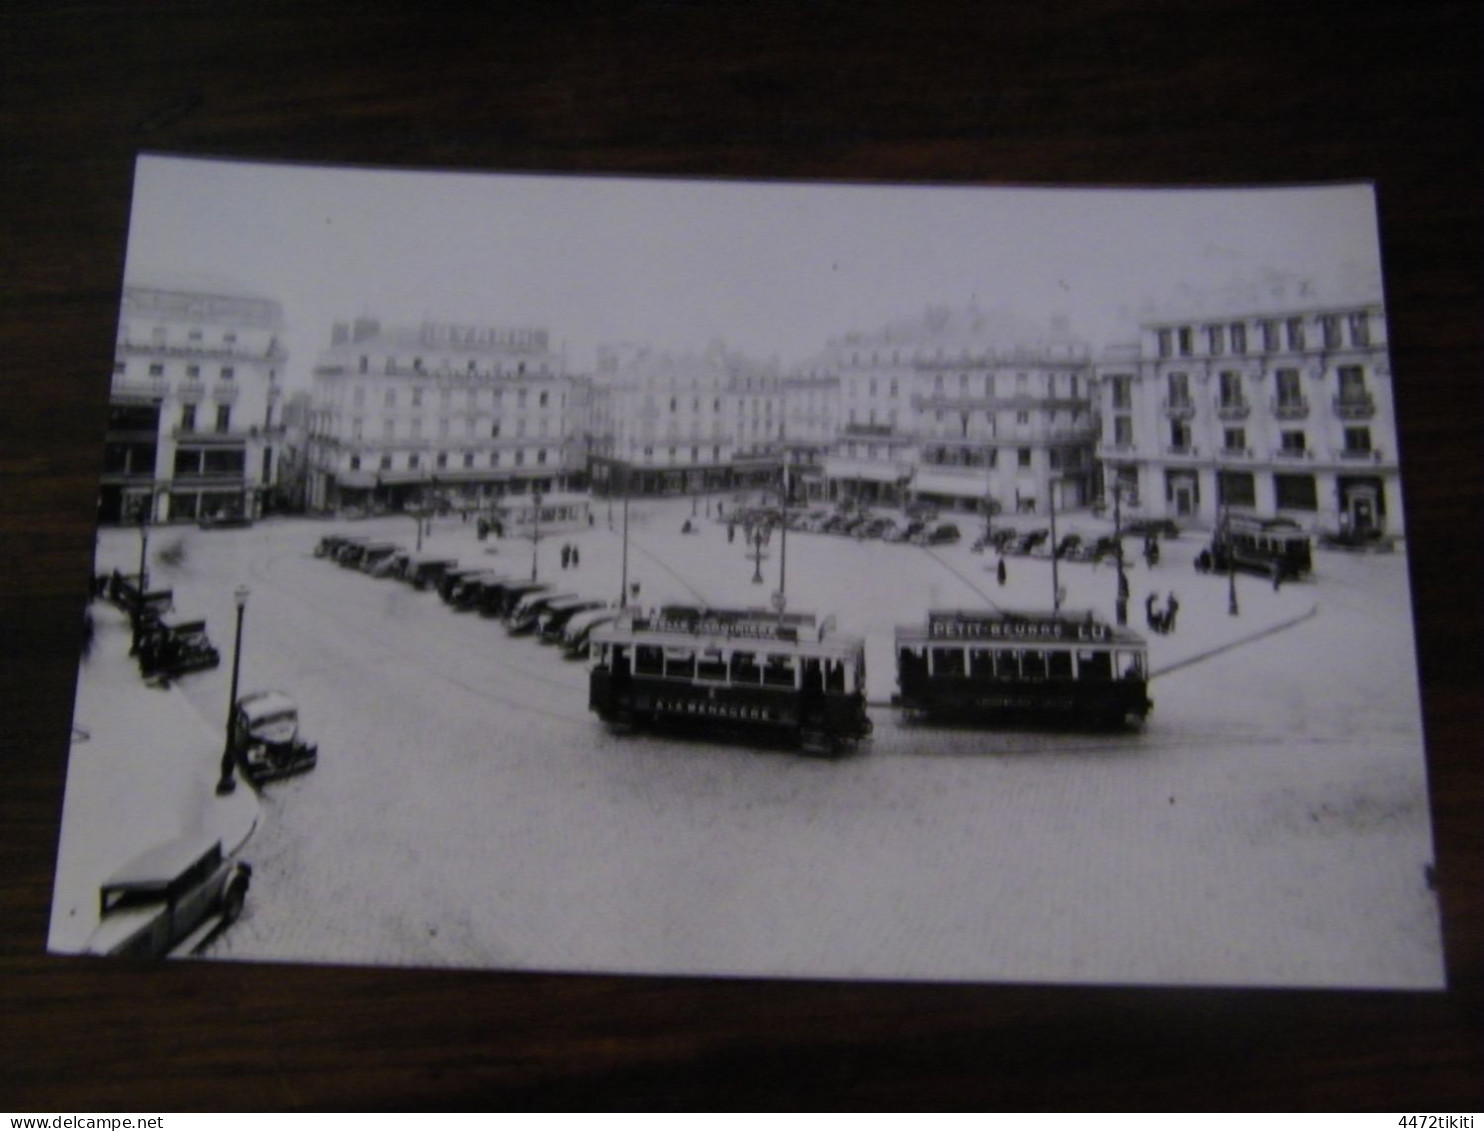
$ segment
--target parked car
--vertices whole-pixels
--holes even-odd
[[[409,566],[407,579],[416,589],[438,588],[442,578],[446,573],[459,567],[458,559],[444,558],[425,558]]]
[[[1142,537],[1155,537],[1175,539],[1180,537],[1180,528],[1174,520],[1166,518],[1137,518],[1121,524],[1122,533]]]
[[[224,528],[249,528],[254,525],[254,521],[250,515],[239,513],[215,513],[204,516],[198,520],[198,527],[202,530]]]
[[[214,668],[220,664],[220,655],[208,638],[205,619],[186,620],[166,615],[140,633],[137,653],[141,674],[148,678],[157,676],[174,677],[191,672]]]
[[[234,755],[245,776],[256,784],[308,771],[317,764],[317,745],[305,741],[299,734],[299,709],[294,699],[282,691],[258,691],[239,697],[233,713],[230,735]]]
[[[922,546],[955,543],[959,541],[961,536],[958,527],[951,523],[941,523],[925,527],[911,538],[914,543]]]
[[[576,597],[575,593],[551,591],[550,586],[538,583],[533,586],[528,582],[526,590],[520,594],[511,593],[507,596],[503,621],[507,633],[511,635],[523,635],[534,631],[538,617],[552,600]]]
[[[402,547],[390,542],[375,542],[367,545],[362,549],[354,564],[356,568],[365,573],[372,574],[382,562],[394,556]]]
[[[143,852],[112,874],[100,887],[100,924],[87,945],[88,952],[113,956],[156,957],[193,952],[215,932],[237,920],[244,906],[252,874],[251,864],[225,856],[220,839],[198,835],[174,839]]]
[[[579,613],[606,608],[606,602],[592,598],[574,598],[568,600],[551,602],[538,619],[537,632],[542,643],[553,644],[561,642],[567,626]]]
[[[596,609],[575,615],[568,623],[563,633],[561,643],[564,655],[568,660],[587,657],[590,634],[596,627],[616,621],[619,611],[610,607],[603,609]]]

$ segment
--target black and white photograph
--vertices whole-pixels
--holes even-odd
[[[1251,188],[1003,188],[435,172],[159,156],[138,158],[99,476],[96,543],[78,675],[48,948],[58,954],[498,970],[901,981],[1436,990],[1445,986],[1376,192],[1366,183]]]

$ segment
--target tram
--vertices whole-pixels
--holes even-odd
[[[665,724],[690,723],[710,731],[753,731],[793,740],[810,754],[841,754],[872,731],[865,707],[865,662],[863,638],[836,634],[833,616],[818,622],[813,614],[781,614],[762,609],[727,610],[685,606],[669,606],[645,612],[630,609],[590,633],[590,709],[618,732]]]
[[[1196,568],[1202,572],[1212,571],[1223,572],[1233,567],[1272,576],[1276,573],[1283,580],[1300,578],[1312,571],[1311,540],[1298,523],[1286,518],[1261,518],[1235,514],[1226,518],[1216,530],[1209,548],[1196,558]]]
[[[895,637],[899,694],[895,700],[909,718],[985,722],[1064,723],[1118,728],[1149,715],[1147,644],[1139,633],[1107,623],[1091,613],[943,609],[930,610],[925,624],[896,628]]]

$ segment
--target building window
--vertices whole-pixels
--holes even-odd
[[[1210,325],[1206,327],[1208,352],[1214,356],[1224,353],[1224,327],[1220,325]]]
[[[1114,416],[1114,443],[1116,447],[1133,447],[1133,432],[1132,417],[1124,415]]]
[[[1229,328],[1231,350],[1232,354],[1245,354],[1247,350],[1246,325],[1242,323],[1232,323]]]
[[[1306,433],[1301,430],[1283,431],[1280,435],[1280,450],[1286,455],[1302,455],[1306,450]]]
[[[1274,482],[1276,507],[1281,510],[1317,511],[1318,507],[1317,487],[1314,477],[1309,475],[1296,475],[1274,474]]]
[[[1184,372],[1174,372],[1167,375],[1167,381],[1170,406],[1175,408],[1190,407],[1189,381],[1188,374]]]
[[[1245,429],[1239,428],[1224,429],[1223,436],[1224,451],[1228,454],[1245,454],[1246,447],[1245,434]]]
[[[363,438],[363,422],[362,418],[353,418],[352,423],[352,439],[359,440]]]
[[[1112,408],[1129,410],[1132,406],[1131,386],[1133,377],[1124,374],[1118,374],[1111,377],[1112,401]]]
[[[1178,327],[1177,333],[1178,351],[1180,357],[1190,357],[1193,353],[1193,334],[1191,326]]]
[[[1280,348],[1279,327],[1277,322],[1273,320],[1264,320],[1260,324],[1262,343],[1262,349],[1266,352],[1277,352]]]
[[[436,457],[436,467],[440,469],[446,468],[448,464],[448,457],[446,452],[439,452]]]
[[[1305,334],[1303,318],[1291,318],[1286,321],[1287,348],[1291,351],[1302,351],[1305,347]]]
[[[1030,468],[1032,465],[1032,460],[1033,456],[1032,449],[1026,448],[1022,448],[1018,450],[1018,466],[1021,468]]]
[[[489,462],[491,467],[499,467],[501,460],[501,453],[497,451],[491,453]]]
[[[227,433],[230,429],[231,405],[224,404],[216,406],[215,432],[219,433]]]
[[[1361,366],[1340,366],[1337,371],[1339,387],[1339,397],[1342,402],[1351,403],[1364,402],[1367,396],[1365,387],[1364,372]]]
[[[500,436],[501,422],[497,420],[493,422],[491,429],[491,438],[497,438]]]
[[[182,406],[180,428],[182,432],[195,432],[197,407],[195,404],[186,404]]]
[[[1326,349],[1333,349],[1341,347],[1341,321],[1339,315],[1325,315],[1320,319],[1323,344]]]
[[[543,448],[538,450],[537,457],[537,463],[544,465],[547,461],[547,450]]]
[[[1255,476],[1249,472],[1220,471],[1217,476],[1217,487],[1218,505],[1224,506],[1255,507]]]
[[[422,406],[423,400],[423,390],[420,388],[413,388],[411,395],[411,401],[412,407],[417,408]],[[420,359],[415,363],[420,366]]]
[[[1344,429],[1344,449],[1346,453],[1368,453],[1372,452],[1370,427],[1350,427]]]
[[[159,378],[165,376],[165,366],[161,363],[153,363],[149,365],[148,374],[151,378]]]
[[[358,454],[352,454],[349,459],[349,469],[352,471],[358,471],[361,467],[361,456]]]
[[[1302,404],[1300,373],[1296,368],[1280,368],[1275,373],[1275,386],[1277,405],[1281,408],[1297,407]]]
[[[201,367],[196,364],[186,365],[185,375],[188,380],[199,380],[201,375]]]
[[[517,449],[514,456],[514,461],[517,466],[523,466],[524,462],[524,450]]]
[[[1370,326],[1367,311],[1352,312],[1348,317],[1350,338],[1351,345],[1357,347],[1368,347],[1371,343]]]
[[[1229,370],[1219,373],[1219,387],[1220,405],[1224,408],[1232,408],[1241,407],[1244,403],[1242,392],[1241,373]]]
[[[390,470],[392,467],[392,456],[388,454],[381,456],[379,466],[381,470]]]
[[[1167,328],[1157,329],[1157,349],[1159,358],[1170,358],[1173,354],[1173,335],[1171,330]]]
[[[236,374],[233,366],[223,366],[220,370],[220,378],[223,380],[232,380]]]
[[[1177,452],[1187,452],[1191,447],[1191,430],[1188,422],[1180,420],[1171,420],[1170,425],[1171,448]]]
[[[467,469],[471,469],[474,467],[475,455],[473,452],[465,452],[463,456],[463,466]]]
[[[408,457],[408,465],[409,469],[415,469],[419,467],[419,455],[416,453],[411,453]]]

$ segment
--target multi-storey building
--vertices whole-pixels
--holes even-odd
[[[826,497],[898,504],[918,500],[953,509],[1043,513],[1051,506],[1072,508],[1089,501],[1095,437],[1090,350],[1058,319],[1045,328],[1002,313],[932,308],[922,318],[836,339],[806,370],[839,377],[837,435],[822,470]]]
[[[1110,489],[1116,485],[1125,504],[1136,501],[1143,513],[1211,525],[1226,507],[1297,520],[1311,529],[1401,532],[1404,527],[1384,311],[1377,287],[1325,299],[1305,280],[1275,276],[1258,283],[1197,296],[1194,307],[1142,321],[1137,344],[1111,349],[1100,362],[1102,435],[1099,449]]]
[[[461,326],[428,321],[414,327],[385,327],[374,317],[334,325],[331,344],[315,364],[309,456],[309,506],[315,510],[355,506],[395,509],[441,502],[473,507],[508,493],[560,490],[582,482],[584,421],[579,418],[585,401],[544,329]]]
[[[638,346],[608,347],[600,351],[592,391],[592,477],[595,490],[640,494],[675,494],[772,485],[777,481],[784,421],[783,380],[775,364],[755,361],[715,343],[702,353],[666,354]]]
[[[276,416],[286,355],[280,343],[282,316],[278,302],[222,287],[168,287],[126,283],[123,292],[100,489],[99,516],[103,522],[168,521],[226,515],[258,515],[265,491],[276,481],[275,443],[282,429]]]

